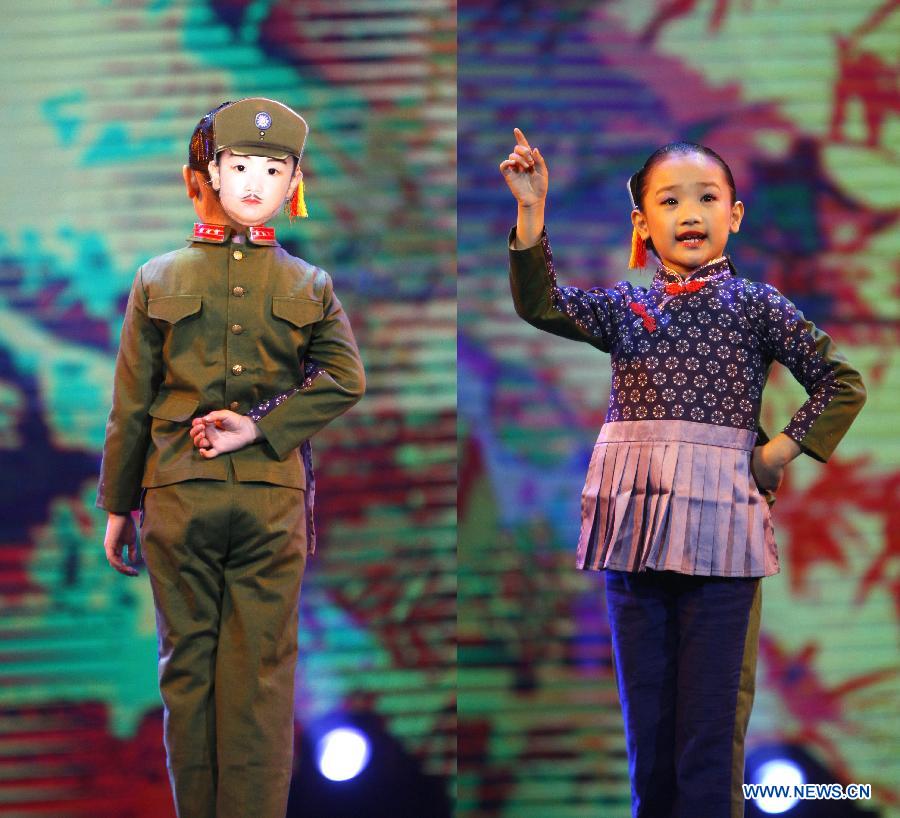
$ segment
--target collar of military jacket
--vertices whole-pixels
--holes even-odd
[[[202,223],[194,223],[192,235],[188,239],[194,242],[221,244],[228,242],[233,231],[230,227],[216,224]],[[277,242],[274,228],[264,226],[248,227],[245,240],[254,244],[268,246],[277,246]]]

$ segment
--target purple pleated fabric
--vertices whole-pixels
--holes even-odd
[[[597,570],[609,568],[623,571],[668,570],[686,574],[747,577],[770,576],[780,571],[768,504],[757,488],[750,471],[750,458],[756,435],[750,430],[680,420],[611,421],[603,426],[593,452],[582,497],[582,523],[577,562],[579,568]]]

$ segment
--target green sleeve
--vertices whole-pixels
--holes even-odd
[[[514,228],[509,237],[510,286],[516,313],[535,328],[566,338],[588,343],[605,352],[609,352],[615,341],[619,317],[630,299],[630,284],[622,281],[613,288],[584,290],[574,287],[559,287],[557,283],[549,240],[545,230],[536,245],[522,250],[513,249],[515,234]]]
[[[162,335],[148,316],[146,295],[143,288],[143,267],[136,274],[129,296],[122,327],[114,374],[112,407],[108,417],[96,506],[111,512],[125,513],[138,508],[145,461],[149,444],[151,419],[148,410],[156,395],[162,378]]]
[[[326,425],[358,402],[365,392],[365,377],[361,359],[347,316],[334,292],[330,277],[326,276],[323,304],[323,318],[315,325],[305,357],[317,364],[321,370],[308,386],[296,392],[258,420],[257,426],[265,438],[264,445],[268,445],[280,461],[286,459],[290,453]]]
[[[826,361],[839,387],[825,407],[798,442],[802,450],[816,460],[826,462],[861,410],[866,400],[866,391],[860,374],[837,349],[830,336],[800,314],[800,318],[815,342],[816,352]]]

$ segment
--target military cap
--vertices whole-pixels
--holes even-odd
[[[308,131],[307,122],[292,109],[279,102],[267,98],[254,97],[243,99],[221,108],[213,116],[213,139],[214,155],[227,148],[238,155],[259,155],[283,160],[289,155],[301,158]]]

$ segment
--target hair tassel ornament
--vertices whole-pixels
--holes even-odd
[[[642,268],[646,266],[647,262],[647,253],[646,244],[644,240],[639,234],[635,226],[632,233],[631,252],[629,262],[629,269]],[[637,201],[638,195],[635,186],[635,180],[638,174],[634,174],[629,178],[626,186],[632,207],[632,211],[639,210]]]
[[[304,196],[304,186],[302,178],[301,178],[294,193],[286,207],[290,223],[296,218],[309,218]]]
[[[629,263],[629,269],[642,268],[646,266],[647,262],[647,252],[645,240],[639,234],[635,227],[632,234],[631,253]]]

